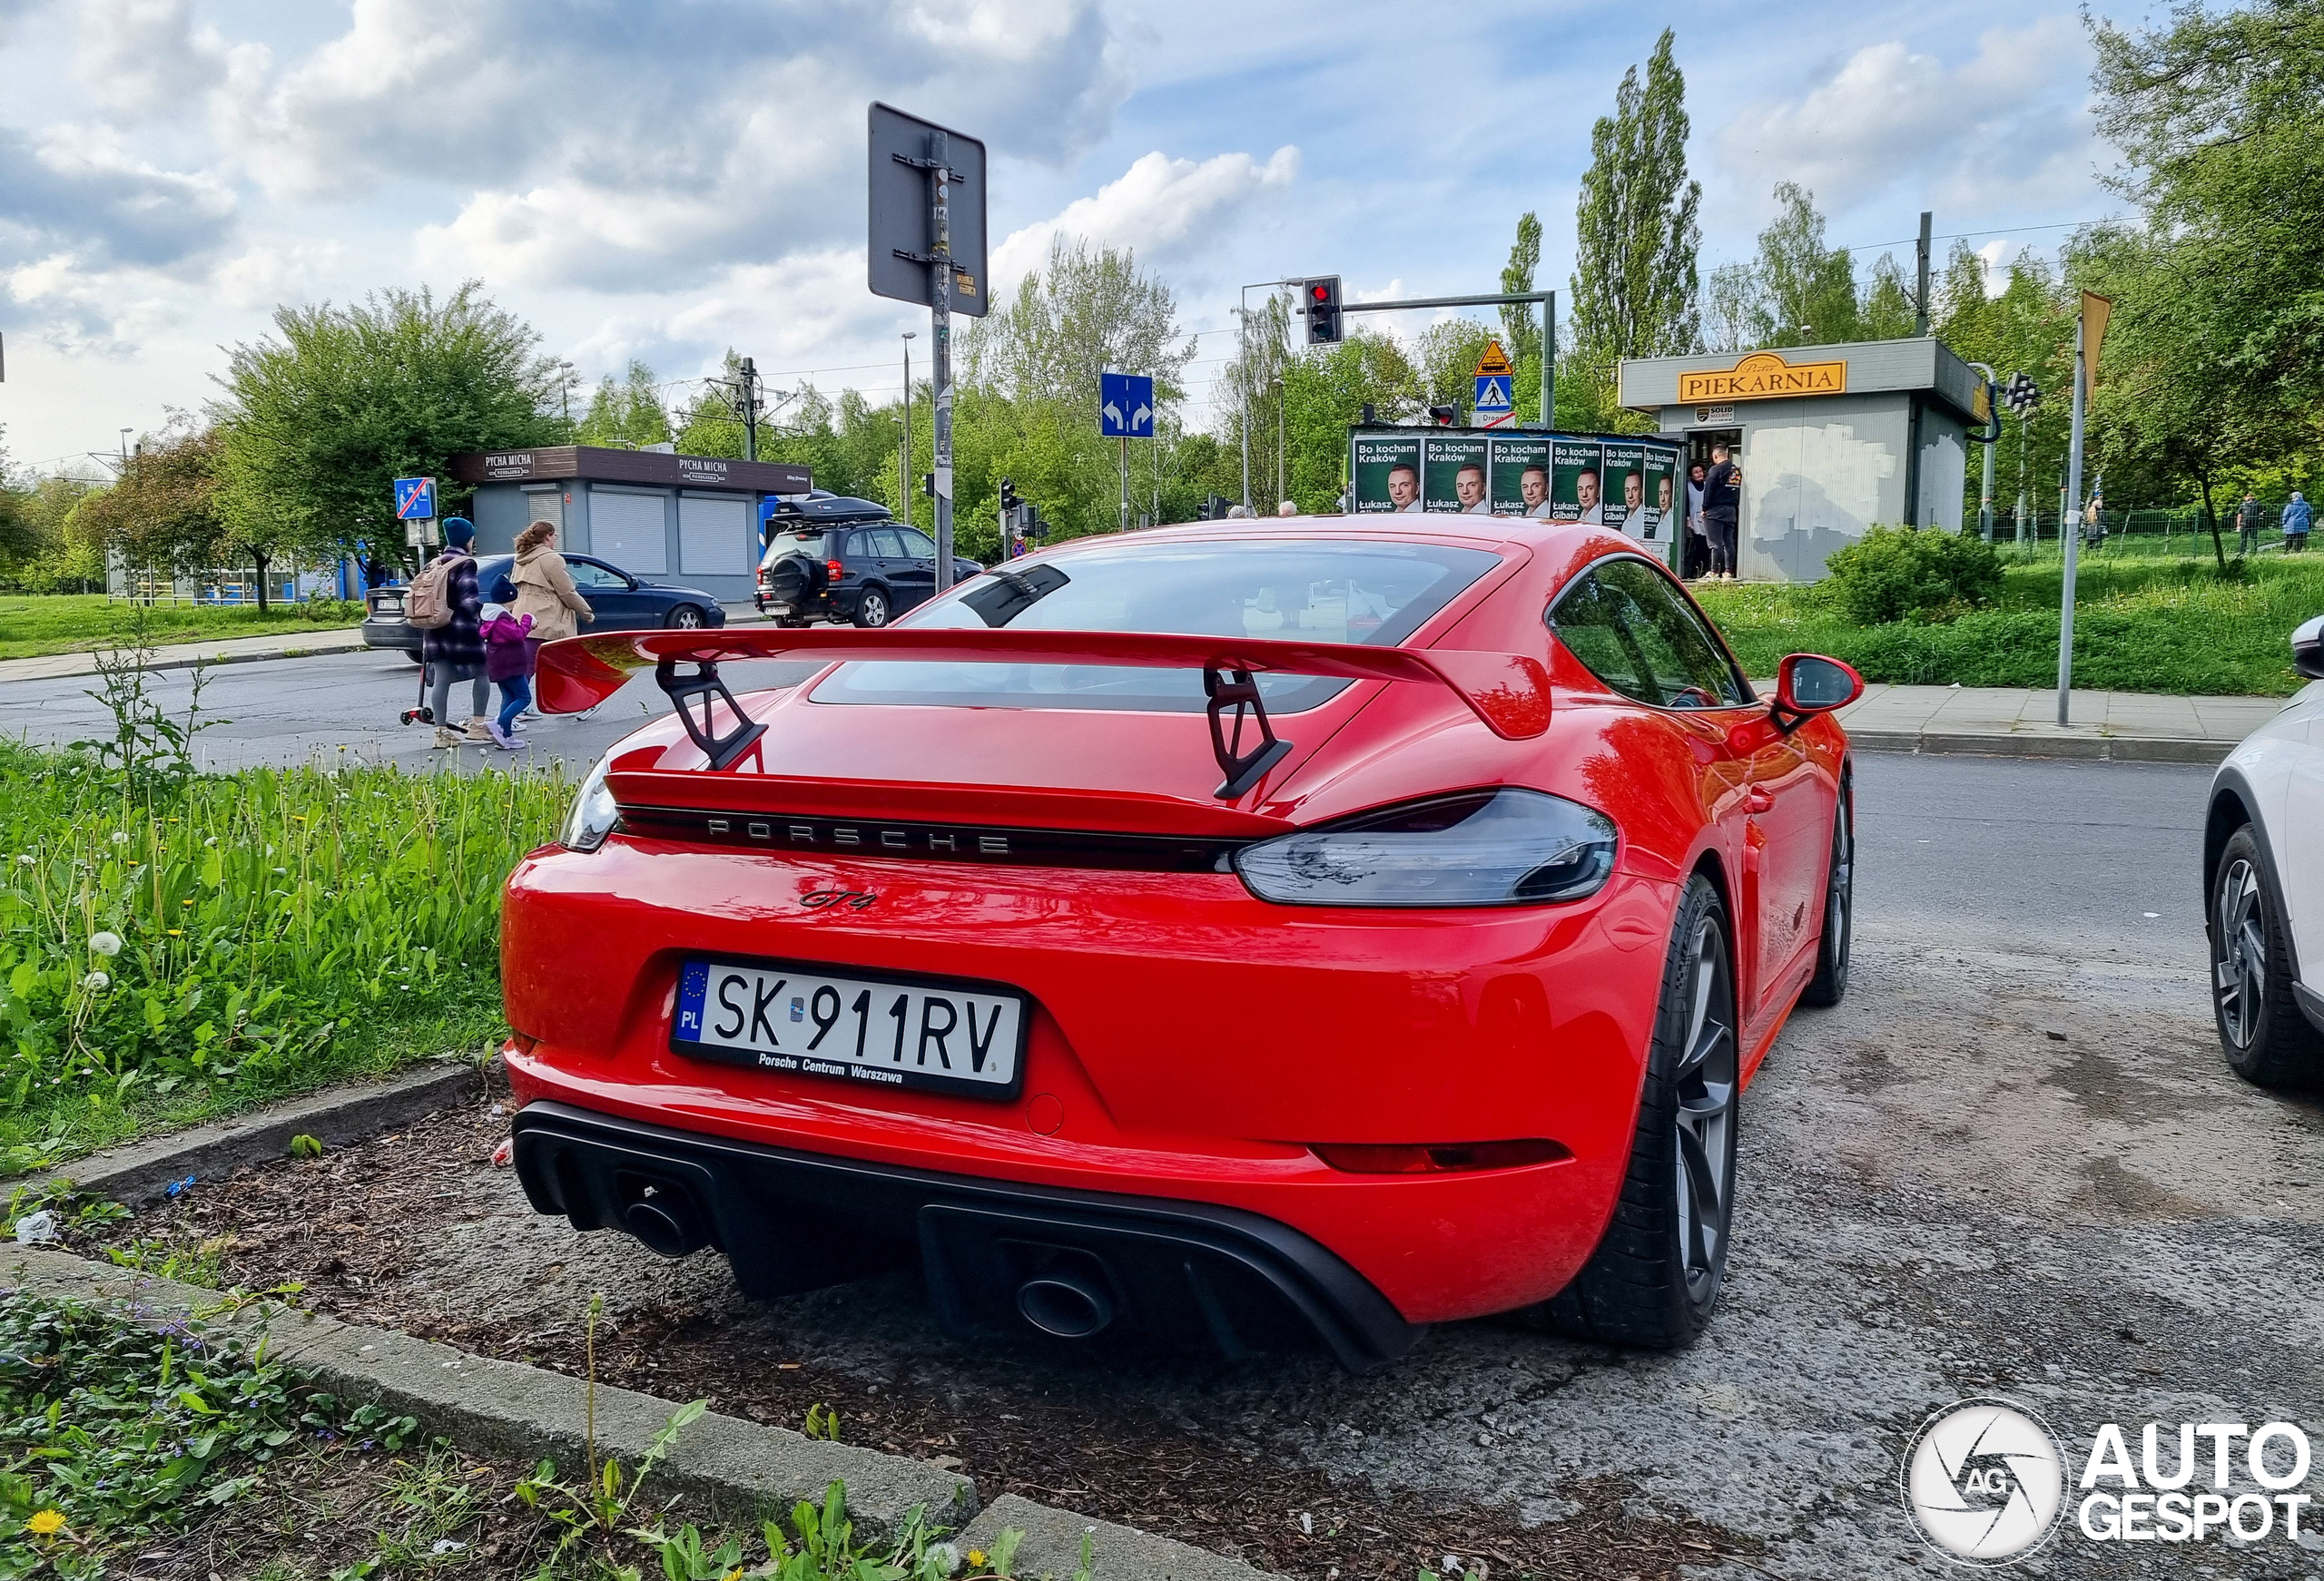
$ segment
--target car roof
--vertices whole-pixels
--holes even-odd
[[[1124,534],[1100,534],[1068,540],[1042,551],[1050,555],[1107,544],[1253,540],[1377,538],[1386,541],[1447,544],[1489,549],[1514,546],[1554,552],[1574,548],[1594,540],[1635,549],[1643,547],[1616,531],[1585,524],[1541,521],[1521,516],[1476,516],[1450,513],[1407,514],[1369,513],[1246,518],[1174,525]]]

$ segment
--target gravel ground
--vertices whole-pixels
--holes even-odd
[[[2324,1111],[2240,1085],[2219,1058],[2184,919],[2120,929],[1965,924],[1946,909],[1945,850],[1912,855],[1916,814],[1883,820],[1866,790],[1865,918],[1848,1002],[1797,1016],[1744,1101],[1740,1212],[1729,1283],[1708,1339],[1681,1356],[1611,1353],[1489,1322],[1442,1327],[1400,1366],[1360,1380],[1308,1359],[1235,1367],[1030,1347],[967,1350],[938,1334],[911,1279],[876,1280],[757,1308],[738,1301],[714,1257],[665,1263],[624,1240],[531,1216],[512,1175],[484,1162],[507,1122],[483,1110],[445,1115],[367,1150],[204,1184],[134,1228],[180,1240],[231,1233],[226,1275],[244,1286],[300,1278],[318,1307],[559,1367],[577,1365],[577,1319],[591,1290],[608,1293],[611,1376],[670,1398],[712,1394],[724,1409],[791,1424],[816,1400],[839,1406],[849,1439],[961,1464],[990,1497],[1008,1489],[1196,1542],[1293,1575],[1409,1579],[1415,1560],[1452,1551],[1520,1574],[1665,1577],[1685,1566],[1831,1581],[1948,1570],[1915,1541],[1896,1498],[1897,1458],[1921,1419],[1961,1397],[1997,1392],[2039,1410],[2066,1443],[2071,1472],[2097,1423],[2293,1419],[2324,1435],[2324,1315],[2314,1295],[2324,1258]],[[2324,1576],[2323,1545],[2100,1546],[2068,1529],[2024,1569],[2048,1576]],[[2181,820],[2140,844],[2184,912],[2191,833]],[[2108,874],[2138,906],[2139,873]]]

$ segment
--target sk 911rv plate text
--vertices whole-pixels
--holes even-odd
[[[1019,1088],[1027,1017],[1023,995],[934,979],[911,980],[833,976],[821,970],[696,959],[682,967],[671,1037],[672,1049],[684,1056],[758,1069],[836,1077],[881,1085],[930,1089],[989,1098],[1012,1097]]]

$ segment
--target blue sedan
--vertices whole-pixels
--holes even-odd
[[[591,555],[566,554],[564,557],[577,589],[595,612],[595,619],[581,625],[585,633],[663,628],[693,629],[724,626],[727,615],[715,596],[697,589],[649,582]],[[367,616],[360,629],[369,647],[402,649],[417,663],[420,656],[421,633],[404,620],[406,587],[395,586],[373,590],[367,597]],[[497,584],[512,573],[514,555],[502,554],[480,557],[478,567],[479,586],[488,603]]]

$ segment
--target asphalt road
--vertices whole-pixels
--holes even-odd
[[[202,680],[201,718],[223,722],[196,735],[196,751],[202,767],[222,769],[340,761],[343,754],[411,769],[562,764],[570,776],[584,773],[606,747],[670,705],[647,674],[638,677],[590,717],[547,717],[520,728],[531,745],[512,754],[486,742],[448,751],[434,748],[428,728],[399,724],[399,713],[418,702],[419,667],[397,652],[359,652],[212,666]],[[111,712],[89,694],[100,685],[95,675],[0,684],[0,733],[57,745],[112,732]],[[154,671],[144,678],[151,698],[174,719],[183,722],[194,688],[191,671]],[[730,665],[726,673],[737,689],[794,682],[815,667],[789,662]],[[468,685],[453,686],[449,712],[464,719],[470,703]]]
[[[1859,760],[1859,926],[1854,981],[1841,1007],[1797,1014],[1743,1101],[1739,1216],[1729,1280],[1709,1336],[1682,1355],[1607,1352],[1488,1322],[1441,1327],[1403,1364],[1361,1380],[1304,1358],[1243,1365],[1098,1362],[1033,1347],[969,1350],[937,1333],[913,1281],[893,1277],[759,1307],[735,1300],[724,1263],[707,1253],[669,1264],[625,1240],[531,1215],[508,1173],[460,1164],[442,1217],[408,1232],[394,1301],[523,1332],[556,1331],[598,1289],[614,1321],[649,1325],[658,1368],[629,1380],[676,1390],[688,1362],[746,1353],[806,1359],[811,1373],[757,1376],[720,1360],[709,1375],[722,1407],[789,1419],[797,1378],[874,1414],[910,1400],[922,1421],[958,1421],[961,1443],[998,1420],[1161,1432],[1187,1456],[1250,1456],[1419,1496],[1443,1511],[1497,1507],[1537,1522],[1564,1519],[1609,1485],[1641,1517],[1700,1520],[1763,1545],[1748,1570],[1805,1581],[1949,1571],[1913,1537],[1897,1498],[1898,1457],[1928,1413],[1971,1395],[2000,1394],[2039,1410],[2063,1440],[2072,1477],[2101,1422],[2140,1423],[2300,1421],[2324,1445],[2324,1107],[2255,1091],[2225,1069],[2209,1019],[2196,869],[2206,769],[1865,753]],[[409,663],[357,655],[219,670],[209,698],[237,722],[201,738],[212,761],[290,761],[340,748],[406,763],[487,753],[434,754],[391,722],[413,682]],[[2068,1526],[2026,1568],[2048,1576],[2324,1576],[2324,1542],[2099,1545]],[[102,720],[74,682],[54,682],[0,692],[0,728],[61,741]],[[662,699],[636,682],[593,720],[538,725],[536,751],[578,767]],[[164,696],[183,696],[184,677],[156,677]]]

